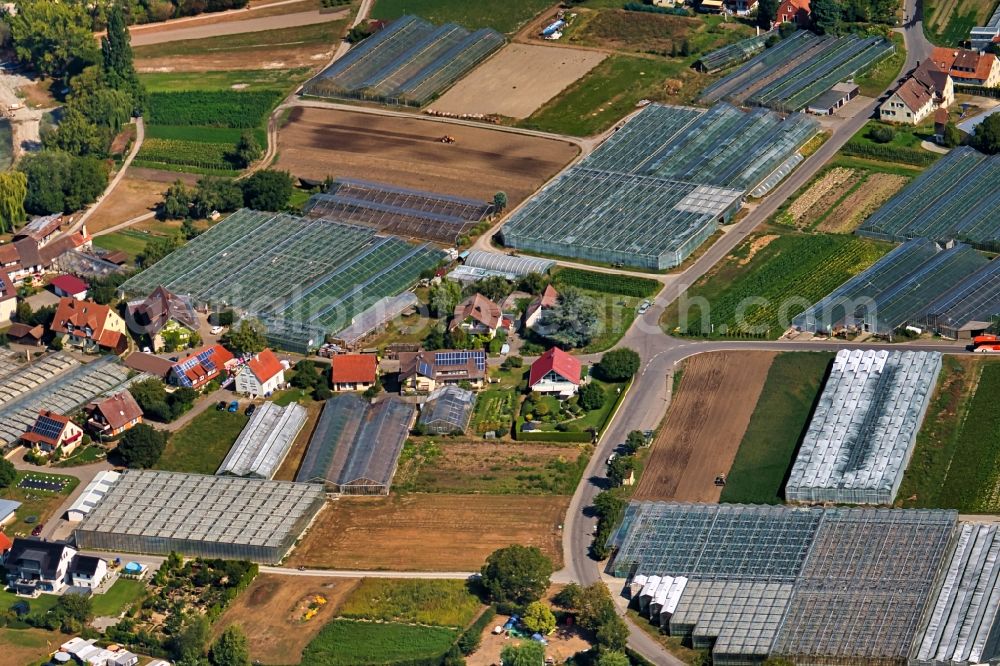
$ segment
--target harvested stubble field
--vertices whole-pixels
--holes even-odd
[[[730,469],[759,397],[775,354],[771,352],[720,352],[696,355],[686,361],[681,382],[647,462],[633,499],[640,500],[665,500],[699,502],[718,502],[722,489],[714,485],[715,476]]]
[[[288,576],[272,574],[260,574],[245,591],[236,598],[214,625],[215,635],[221,634],[226,627],[235,624],[245,629],[252,627],[253,631],[247,631],[251,657],[256,663],[273,664],[297,664],[301,662],[303,649],[337,613],[338,608],[360,583],[358,579]],[[324,597],[328,602],[321,605],[316,615],[307,621],[302,620],[310,601],[317,595]]]
[[[564,520],[570,497],[408,494],[366,498],[344,498],[328,503],[288,560],[288,566],[355,569],[469,571],[478,570],[492,551],[512,544],[533,545],[540,548],[560,567],[562,562],[560,526]]]
[[[591,70],[605,58],[607,54],[597,51],[513,43],[508,45],[473,71],[431,105],[434,110],[459,114],[495,114],[519,119],[525,118]]]
[[[162,198],[163,193],[169,186],[161,182],[129,176],[124,177],[107,198],[103,199],[88,222],[88,230],[92,233],[104,230],[130,219],[153,211]]]
[[[778,223],[804,230],[814,230],[830,233],[851,233],[870,215],[887,201],[909,181],[909,177],[897,174],[844,166],[834,166],[808,185],[778,219]]]
[[[322,109],[297,107],[290,114],[289,123],[279,131],[279,157],[276,168],[290,171],[295,176],[321,180],[328,176],[374,180],[393,185],[488,201],[498,191],[506,191],[511,208],[527,197],[576,156],[579,148],[567,142],[526,136],[484,128],[440,123],[415,117],[407,118]],[[455,143],[445,144],[439,140],[446,134],[454,138]]]

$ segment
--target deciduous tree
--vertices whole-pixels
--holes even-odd
[[[16,470],[13,464],[8,460],[4,458],[0,458],[0,488],[10,487],[14,482],[16,478]]]
[[[545,654],[544,646],[538,642],[529,640],[521,643],[520,645],[513,645],[509,644],[504,646],[501,652],[501,660],[504,666],[539,666],[544,664]]]
[[[21,171],[5,171],[0,173],[0,231],[7,232],[13,231],[16,225],[23,221],[26,217],[24,205],[27,194],[27,176]]]
[[[210,661],[213,666],[250,666],[250,661],[248,641],[242,629],[237,625],[229,625],[212,645],[209,654]]]
[[[451,315],[458,304],[461,300],[462,294],[462,289],[460,284],[455,281],[446,279],[431,287],[429,294],[429,308],[433,316],[440,318],[445,318]]]
[[[599,326],[597,307],[595,303],[575,288],[566,287],[560,292],[555,306],[544,311],[540,320],[541,326],[547,331],[546,336],[562,347],[575,348],[586,346],[597,333]]]
[[[547,635],[556,629],[556,621],[555,617],[549,608],[543,602],[536,601],[528,604],[521,618],[521,622],[525,628],[534,633],[539,633],[543,635]]]
[[[12,42],[18,59],[33,66],[42,76],[63,77],[73,64],[80,61],[90,63],[97,60],[97,48],[90,27],[90,20],[84,3],[70,2],[59,2],[55,0],[23,0],[18,2],[16,14],[6,14],[4,18],[10,26]]]
[[[267,211],[279,211],[284,209],[287,205],[292,193],[292,177],[288,172],[272,170],[263,170],[254,173],[241,182],[245,206],[253,209]]]
[[[234,352],[240,354],[248,353],[252,354],[261,352],[267,345],[264,325],[256,318],[243,318],[238,325],[230,329],[224,337],[223,343]]]
[[[127,466],[137,468],[149,468],[156,464],[162,454],[166,444],[167,433],[159,431],[147,424],[139,424],[125,432],[119,442],[117,449]]]
[[[637,352],[628,348],[620,348],[606,352],[599,363],[594,366],[595,374],[601,379],[614,382],[624,381],[631,378],[638,372],[641,360]]]
[[[828,34],[836,34],[839,30],[842,15],[842,11],[841,7],[836,0],[812,0],[810,7],[810,15],[814,32],[821,35]]]
[[[971,142],[974,147],[987,154],[995,154],[1000,153],[1000,114],[992,114],[984,119],[980,124],[975,127]]]
[[[495,551],[489,556],[481,571],[483,586],[494,600],[500,602],[511,602],[523,605],[539,600],[548,587],[553,569],[552,562],[536,547],[528,547],[516,544]]]

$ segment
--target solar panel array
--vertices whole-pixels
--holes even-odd
[[[397,295],[415,282],[423,270],[436,266],[444,254],[428,245],[413,246],[395,237],[378,236],[373,228],[324,219],[242,209],[148,269],[126,281],[121,288],[126,294],[144,296],[160,285],[177,294],[189,296],[201,304],[235,308],[260,318],[267,328],[271,344],[298,352],[322,343],[325,336],[351,324],[354,318],[385,297]]]
[[[303,92],[312,96],[369,100],[392,104],[422,106],[434,99],[479,63],[505,44],[504,36],[490,28],[471,32],[455,24],[436,26],[415,16],[403,16],[372,36],[353,47],[348,53],[304,85]]]
[[[65,424],[46,415],[39,414],[34,424],[31,425],[30,431],[36,434],[51,440],[56,440],[62,431]]]
[[[79,548],[151,554],[166,554],[172,551],[191,556],[243,559],[271,564],[277,564],[325,500],[322,489],[308,484],[148,470],[131,470],[119,479],[74,533]]]
[[[920,237],[939,241],[958,240],[983,250],[994,252],[1000,251],[1000,189],[995,186],[1000,180],[1000,155],[988,156],[968,147],[961,147],[953,150],[911,182],[885,205],[863,223],[856,233],[868,237],[899,242]]]
[[[327,192],[313,195],[305,207],[305,213],[315,217],[324,217],[340,221],[371,226],[379,230],[411,238],[454,244],[494,211],[493,204],[473,200],[395,187],[388,185],[357,180],[341,179],[332,183]]]
[[[736,212],[747,190],[754,189],[783,165],[819,129],[816,121],[798,113],[785,119],[761,108],[746,112],[724,103],[708,110],[650,104],[606,140],[596,151],[553,181],[515,213],[502,230],[504,242],[508,247],[549,254],[663,270],[679,264]]]
[[[862,72],[893,52],[894,48],[891,42],[881,37],[862,37],[855,35],[819,37],[808,31],[798,31],[705,89],[700,100],[705,103],[714,103],[723,100],[738,104],[762,106],[785,112],[800,110],[833,86]]]
[[[434,363],[438,366],[466,366],[470,360],[474,361],[477,369],[480,371],[485,371],[486,365],[486,355],[484,351],[480,350],[454,350],[445,352],[434,352]]]
[[[372,406],[355,394],[343,394],[328,400],[311,438],[296,481],[324,484],[332,493],[371,495],[388,493],[398,460],[416,412],[414,405],[390,397]]]

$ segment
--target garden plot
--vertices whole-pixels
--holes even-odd
[[[520,44],[510,44],[482,64],[432,104],[433,111],[454,114],[473,114],[498,115],[520,119],[527,117],[595,67],[607,56],[598,51]]]

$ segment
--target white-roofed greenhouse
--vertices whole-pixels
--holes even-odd
[[[297,435],[307,421],[307,413],[305,408],[295,403],[282,407],[269,401],[258,407],[250,421],[246,424],[216,473],[220,474],[271,479],[283,462]]]
[[[445,435],[464,432],[470,422],[476,398],[475,393],[452,385],[448,385],[435,390],[429,395],[427,400],[422,407],[419,422],[429,434]]]

